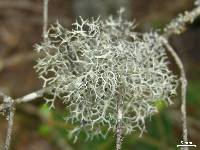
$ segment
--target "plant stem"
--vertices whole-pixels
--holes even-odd
[[[161,39],[166,47],[169,53],[171,54],[180,70],[180,74],[181,88],[181,98],[182,102],[181,107],[182,120],[183,140],[184,142],[188,142],[188,138],[187,123],[186,105],[186,100],[187,80],[184,67],[182,62],[181,60],[175,51],[170,45],[167,40],[164,37],[162,38]],[[184,148],[181,149],[183,150],[188,150],[188,147],[184,147]]]
[[[121,150],[122,140],[122,115],[123,117],[122,112],[122,104],[120,100],[118,100],[117,105],[117,119],[116,134],[116,150]]]
[[[13,103],[15,104],[26,103],[37,99],[38,98],[42,97],[44,94],[49,92],[52,88],[53,87],[49,87],[47,88],[43,88],[39,90],[28,94],[19,98],[15,99]],[[0,105],[0,111],[1,111],[10,107],[11,106],[7,103],[4,103]],[[1,96],[1,91],[0,94]]]
[[[8,121],[8,126],[6,136],[6,138],[3,150],[9,150],[10,146],[12,133],[13,129],[14,113],[15,112],[14,103],[13,99],[11,97],[4,95],[3,99],[5,103],[7,103],[9,107],[9,116],[7,117]]]
[[[171,35],[176,34],[180,34],[184,32],[187,28],[187,24],[189,24],[193,23],[196,18],[200,16],[200,8],[199,6],[195,8],[188,12],[184,14],[183,15],[184,20],[183,18],[181,23],[180,21],[179,24],[179,28],[183,28],[185,30],[181,30],[181,31],[177,33],[177,27],[175,26],[174,28],[166,29],[164,32],[163,36],[167,38],[169,38]]]

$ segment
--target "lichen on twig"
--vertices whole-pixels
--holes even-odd
[[[8,121],[8,126],[6,136],[5,143],[3,147],[3,150],[9,150],[10,146],[12,133],[13,127],[14,115],[15,109],[14,104],[14,100],[9,96],[8,96],[2,92],[0,90],[0,97],[2,97],[3,103],[6,104],[8,111],[8,116],[7,114],[6,118]],[[5,111],[5,107],[3,110]]]
[[[117,115],[117,102],[120,98],[123,103],[122,110],[122,117],[121,126],[123,134],[128,134],[139,128],[142,134],[145,130],[145,119],[157,112],[157,108],[153,105],[156,101],[161,99],[170,104],[172,103],[171,98],[176,92],[177,83],[176,76],[169,70],[167,56],[164,48],[156,32],[144,33],[140,33],[134,32],[135,26],[134,22],[130,22],[122,18],[122,10],[117,18],[111,17],[104,21],[99,19],[85,20],[81,18],[73,24],[74,29],[70,30],[63,28],[58,22],[48,30],[48,41],[36,46],[37,52],[45,54],[45,56],[39,59],[35,68],[44,82],[44,87],[54,87],[50,93],[54,96],[46,101],[51,104],[50,107],[54,107],[54,103],[57,98],[61,99],[69,111],[66,121],[73,123],[78,126],[71,132],[77,135],[80,130],[84,130],[89,137],[93,137],[92,134],[98,135],[99,134],[104,135],[111,130],[115,131],[116,126],[118,122]],[[102,126],[106,127],[107,131],[103,132]]]

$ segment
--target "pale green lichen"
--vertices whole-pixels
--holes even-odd
[[[80,131],[85,131],[89,138],[99,134],[104,135],[111,130],[115,130],[117,122],[117,100],[122,101],[122,128],[124,134],[128,134],[138,128],[142,133],[145,129],[145,119],[157,112],[157,107],[153,104],[158,100],[162,100],[172,104],[171,98],[176,92],[177,83],[176,76],[169,70],[167,56],[164,47],[160,41],[159,36],[156,32],[144,33],[140,33],[134,32],[135,23],[124,20],[121,15],[121,11],[118,18],[111,17],[104,21],[91,19],[91,21],[80,18],[79,22],[74,23],[72,30],[65,29],[58,23],[50,28],[48,32],[48,41],[36,46],[36,50],[44,56],[37,61],[36,69],[40,76],[44,81],[44,87],[53,87],[51,93],[54,97],[46,100],[51,103],[52,108],[56,97],[63,101],[66,105],[69,113],[66,117],[66,121],[71,123],[76,126],[71,132],[71,134],[77,136]]]

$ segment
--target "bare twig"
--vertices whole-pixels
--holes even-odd
[[[44,43],[46,41],[48,37],[47,33],[48,21],[48,4],[49,0],[43,0],[43,33]]]
[[[187,80],[183,64],[181,60],[175,51],[170,45],[167,40],[163,37],[161,37],[161,39],[166,47],[166,48],[170,54],[171,54],[180,70],[180,74],[181,78],[180,76],[181,86],[181,98],[182,102],[181,106],[182,120],[183,139],[186,143],[188,141],[187,124],[186,107],[186,94],[187,84]],[[188,150],[187,146],[186,148],[185,146],[184,150]]]

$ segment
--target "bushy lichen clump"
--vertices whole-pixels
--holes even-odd
[[[69,111],[68,116],[65,117],[67,121],[72,123],[77,127],[71,132],[77,135],[82,129],[89,135],[104,134],[111,130],[115,130],[117,122],[117,101],[121,101],[122,113],[122,128],[124,134],[128,134],[138,128],[142,133],[145,129],[145,118],[150,116],[158,110],[155,106],[156,101],[161,100],[171,103],[171,96],[176,93],[177,82],[176,78],[168,68],[168,64],[167,57],[164,46],[160,42],[158,34],[153,32],[143,34],[134,32],[135,24],[122,19],[120,11],[119,17],[115,18],[111,17],[104,21],[96,20],[92,19],[91,21],[80,18],[80,21],[73,24],[73,30],[65,29],[58,23],[50,28],[48,34],[48,41],[36,46],[36,50],[44,56],[37,61],[36,69],[40,76],[44,81],[44,87],[52,87],[51,93],[54,98],[46,100],[53,106],[56,96],[65,103]],[[101,128],[106,128],[106,131]]]

